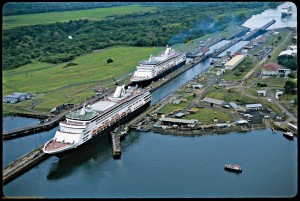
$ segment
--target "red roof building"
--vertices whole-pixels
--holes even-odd
[[[280,67],[280,65],[275,63],[269,63],[262,66],[262,75],[264,76],[273,75],[277,75],[279,71]]]

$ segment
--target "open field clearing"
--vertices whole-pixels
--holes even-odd
[[[208,108],[202,108],[197,111],[196,114],[190,114],[185,117],[185,119],[197,119],[199,122],[204,123],[212,123],[214,120],[214,118],[218,118],[218,121],[221,122],[232,121],[232,118],[227,114],[223,112],[218,111]]]
[[[99,82],[104,81],[113,77],[117,79],[134,71],[139,61],[148,59],[150,54],[155,55],[162,49],[160,48],[138,47],[130,47],[118,46],[97,51],[93,53],[84,55],[79,57],[71,62],[79,65],[65,67],[68,63],[64,63],[56,65],[39,62],[32,64],[25,65],[19,68],[12,70],[3,71],[3,96],[7,95],[14,92],[19,92],[36,93],[37,95],[34,100],[29,100],[15,104],[9,104],[3,103],[3,112],[6,113],[12,111],[21,112],[27,111],[23,108],[31,106],[36,99],[41,101],[33,109],[43,112],[50,112],[50,109],[63,103],[72,103],[77,104],[92,96],[95,92],[91,89]],[[114,84],[112,79],[104,86],[109,87]],[[109,58],[113,59],[113,63],[107,64],[107,59]]]
[[[43,13],[8,16],[3,16],[3,29],[11,29],[16,27],[23,26],[42,24],[46,24],[58,22],[67,22],[71,20],[87,19],[90,20],[101,20],[110,15],[119,15],[128,14],[136,12],[145,12],[155,10],[155,7],[143,7],[139,5],[131,5],[129,6],[121,6],[117,7],[101,8],[81,10],[72,11],[56,12]]]
[[[113,47],[89,54],[83,55],[71,62],[79,65],[62,68],[68,64],[66,63],[55,65],[40,62],[26,65],[14,70],[3,71],[3,96],[17,91],[24,92],[29,92],[33,93],[51,91],[69,84],[75,83],[92,82],[92,81],[97,82],[101,80],[104,80],[110,77],[116,77],[132,73],[135,69],[139,61],[148,59],[150,54],[156,55],[158,51],[156,48],[142,47]],[[107,64],[107,59],[113,59],[113,63]]]

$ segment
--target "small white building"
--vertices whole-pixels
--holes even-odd
[[[190,86],[194,89],[202,89],[203,87],[203,85],[199,84],[194,85]]]
[[[259,94],[257,95],[266,96],[266,91],[264,90],[260,90],[256,92]]]
[[[234,102],[230,102],[229,105],[233,110],[239,110],[239,106],[235,103]]]
[[[291,69],[279,69],[278,72],[279,75],[285,75],[286,78],[291,72]]]
[[[283,95],[283,92],[281,91],[277,91],[275,95],[278,96]]]
[[[218,76],[223,75],[225,73],[225,69],[221,69],[217,71],[216,74]]]
[[[258,110],[263,109],[263,106],[259,103],[257,104],[248,104],[244,105],[246,106],[246,109],[253,110]]]
[[[239,120],[235,122],[237,123],[235,124],[240,125],[247,125],[250,123],[246,120]]]
[[[226,63],[225,64],[225,69],[232,70],[234,68],[240,63],[244,60],[245,56],[246,55],[237,55],[234,57]]]
[[[297,55],[297,49],[292,50],[290,49],[291,50],[286,50],[281,52],[279,55],[280,56],[284,55],[295,56]]]
[[[10,103],[15,103],[23,101],[30,98],[31,97],[29,93],[24,93],[16,92],[14,93],[13,93],[4,97],[3,102]]]

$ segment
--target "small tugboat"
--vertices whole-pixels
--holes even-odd
[[[240,173],[242,172],[242,168],[239,167],[241,166],[234,164],[235,165],[230,164],[226,164],[225,166],[224,164],[224,169],[228,171],[230,171]]]
[[[294,136],[293,133],[288,131],[289,132],[283,132],[283,136],[289,139],[293,139]]]

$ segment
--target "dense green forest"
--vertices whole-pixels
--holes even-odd
[[[289,55],[282,55],[278,57],[277,60],[278,64],[279,64],[287,68],[292,70],[296,70],[297,68],[297,57]]]
[[[3,5],[3,16],[18,15],[24,14],[43,13],[49,12],[64,11],[81,10],[85,9],[98,8],[113,7],[118,6],[122,6],[134,4],[134,2],[81,2],[9,2]]]
[[[153,12],[140,13],[136,13],[119,16],[110,16],[106,19],[101,21],[77,20],[66,23],[57,23],[46,25],[25,26],[3,31],[2,37],[3,47],[3,59],[2,61],[3,69],[12,69],[31,62],[34,60],[53,63],[58,63],[72,60],[77,56],[90,52],[94,50],[116,45],[141,46],[158,46],[171,45],[176,43],[180,43],[203,36],[205,34],[223,30],[228,27],[235,24],[241,24],[253,14],[259,13],[264,9],[269,8],[273,4],[260,2],[240,3],[235,2],[217,3],[202,2],[200,3],[141,3],[144,5],[157,6],[157,11]],[[73,36],[70,40],[68,36]]]

